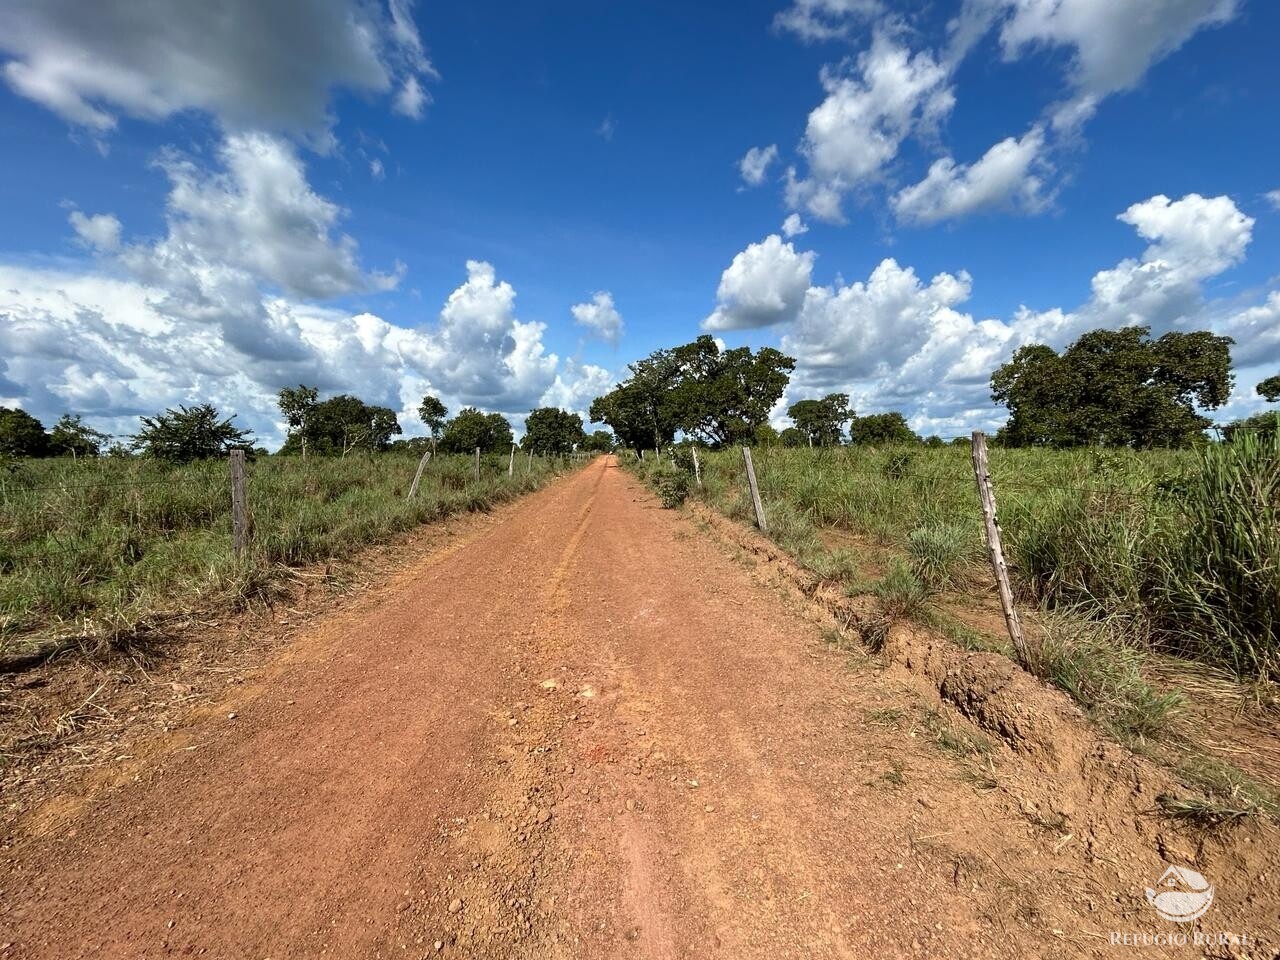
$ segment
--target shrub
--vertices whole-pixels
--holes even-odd
[[[690,492],[690,483],[688,474],[679,469],[669,469],[655,474],[653,481],[662,504],[666,508],[676,508],[683,504]]]

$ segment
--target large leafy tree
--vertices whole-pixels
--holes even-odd
[[[49,434],[49,450],[56,455],[69,455],[75,458],[99,456],[110,439],[110,436],[91,427],[84,423],[80,415],[64,414],[57,422]]]
[[[432,395],[426,395],[419,406],[418,411],[420,417],[429,430],[432,439],[437,441],[444,427],[448,413],[447,408],[440,399]]]
[[[285,387],[277,394],[277,404],[285,421],[288,435],[287,440],[297,436],[297,445],[305,457],[308,437],[306,428],[309,420],[319,402],[317,388],[301,384],[296,387]]]
[[[40,457],[48,455],[50,451],[49,438],[41,422],[21,409],[0,407],[0,454],[15,457]]]
[[[1280,401],[1280,374],[1266,378],[1258,383],[1256,389],[1257,393],[1269,402],[1275,402]]]
[[[797,429],[804,433],[810,446],[833,446],[841,443],[845,424],[854,416],[854,411],[849,408],[849,398],[847,394],[832,393],[820,399],[800,400],[788,408],[788,413]]]
[[[440,442],[440,448],[447,453],[472,453],[477,446],[485,453],[508,449],[513,442],[513,433],[507,420],[498,413],[486,414],[475,408],[467,407],[460,410],[457,415],[446,423]]]
[[[615,444],[615,436],[606,430],[596,430],[585,436],[578,448],[583,451],[593,453],[609,453],[613,451]]]
[[[526,420],[526,431],[522,443],[523,448],[536,454],[549,455],[562,455],[570,452],[585,439],[581,416],[553,407],[542,407],[531,411]]]
[[[678,430],[713,446],[735,443],[752,443],[757,429],[767,422],[768,414],[785,389],[796,362],[773,348],[721,350],[713,338],[705,335],[684,346],[660,350],[629,366],[631,376],[609,393],[593,401],[589,414],[593,422],[607,422],[621,442],[634,449],[669,446]]]
[[[792,426],[783,429],[779,435],[778,440],[784,447],[791,448],[800,448],[806,446],[808,439],[805,433],[796,427]]]
[[[919,442],[921,438],[911,429],[902,413],[894,411],[885,413],[852,417],[849,429],[851,444],[864,445],[874,444],[883,445],[914,443]]]
[[[1098,330],[1085,334],[1060,354],[1044,344],[1023,347],[992,375],[992,399],[1010,409],[1010,419],[997,435],[1000,442],[1014,446],[1039,444],[1063,447],[1091,444],[1145,448],[1183,446],[1197,441],[1212,422],[1195,409],[1215,409],[1227,401],[1232,383],[1229,348],[1233,340],[1207,332],[1168,333],[1152,341],[1145,325],[1115,330]]]
[[[679,380],[680,367],[671,350],[665,349],[654,352],[648,357],[629,365],[630,376],[607,394],[594,400],[589,409],[591,422],[604,422],[611,428],[621,443],[634,449],[669,446],[680,426],[674,392]]]
[[[182,406],[152,417],[141,417],[142,428],[132,438],[132,447],[147,457],[179,463],[222,456],[237,448],[248,449],[252,448],[252,435],[250,431],[237,428],[232,424],[233,417],[223,418],[212,404],[205,403],[189,408]]]
[[[764,347],[753,353],[747,346],[723,351],[711,336],[705,335],[672,351],[679,368],[674,397],[678,427],[691,436],[714,446],[752,443],[758,427],[767,422],[770,411],[785,391],[795,360],[770,347]]]
[[[368,404],[353,395],[342,394],[325,400],[305,403],[303,419],[281,449],[281,453],[291,454],[305,450],[322,455],[346,455],[357,451],[378,452],[390,448],[392,438],[402,433],[394,411],[386,407]]]

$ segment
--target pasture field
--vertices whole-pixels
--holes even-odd
[[[1225,668],[1241,679],[1277,678],[1280,669],[1280,441],[1250,436],[1197,451],[990,449],[990,462],[1007,560],[1019,602],[1049,610],[1071,609],[1094,620],[1121,620],[1132,643]],[[845,581],[853,588],[878,586],[865,581],[868,568],[880,573],[880,586],[927,596],[958,588],[991,588],[979,503],[967,444],[950,446],[848,447],[817,449],[756,448],[754,460],[771,536],[814,569]],[[748,521],[752,515],[740,451],[701,452],[702,497],[731,517]],[[677,449],[675,467],[688,473],[689,453]],[[641,467],[648,474],[673,470],[669,461]]]
[[[232,551],[228,463],[221,459],[176,466],[142,458],[56,459],[19,461],[0,466],[0,655],[21,653],[55,640],[111,641],[169,617],[183,617],[196,605],[240,602],[266,593],[290,567],[349,555],[355,549],[455,513],[482,510],[532,490],[563,471],[569,461],[516,456],[515,477],[507,478],[508,457],[495,454],[484,457],[478,482],[472,457],[440,455],[429,462],[415,500],[405,498],[418,461],[418,455],[385,453],[342,458],[258,456],[247,465],[247,498],[253,530],[247,554],[237,558]]]

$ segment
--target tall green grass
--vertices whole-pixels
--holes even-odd
[[[451,514],[483,509],[531,490],[563,470],[566,462],[517,457],[514,478],[507,478],[507,456],[484,457],[478,482],[471,457],[439,456],[428,463],[415,501],[404,499],[418,462],[415,456],[384,454],[338,458],[259,457],[248,465],[247,496],[254,531],[247,557],[232,555],[228,466],[221,460],[178,466],[140,459],[24,461],[0,468],[0,653],[56,637],[119,638],[170,612],[180,614],[205,601],[237,601],[267,588],[283,567],[348,556],[354,549]]]
[[[990,462],[1006,553],[1019,602],[1124,623],[1124,643],[1226,666],[1242,679],[1280,678],[1280,435],[1255,434],[1192,451],[991,449]],[[757,448],[753,455],[772,536],[807,562],[822,567],[821,530],[848,531],[906,564],[892,570],[898,595],[909,573],[929,592],[987,585],[981,516],[967,445],[944,447],[849,447],[818,449]],[[740,452],[735,449],[702,454],[703,497],[733,518],[751,519]]]

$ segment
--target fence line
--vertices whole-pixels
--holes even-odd
[[[251,507],[251,486],[255,475],[269,476],[274,472],[260,463],[250,471],[245,449],[230,450],[226,459],[228,472],[220,482],[214,473],[198,479],[208,480],[210,486],[220,487],[229,480],[229,498],[230,538],[232,552],[238,557],[244,555],[250,548],[253,538],[253,513]],[[86,483],[55,482],[9,487],[0,486],[0,507],[16,502],[20,494],[53,491],[70,494],[98,489],[131,490],[138,488],[189,485],[192,477],[171,477]],[[60,544],[55,534],[48,534],[57,547],[41,547],[23,556],[23,562],[37,562],[60,556],[82,554],[98,545],[95,541],[79,539],[70,544]],[[418,462],[405,500],[410,502],[415,498],[434,451],[427,450]],[[480,449],[476,448],[474,467],[474,482],[480,482],[482,458]],[[507,476],[508,481],[514,479],[514,455],[517,445],[513,445]],[[535,455],[531,449],[528,453],[528,473],[532,473]],[[587,458],[548,456],[549,461]],[[298,460],[310,469],[310,461]],[[388,471],[380,471],[385,477]]]

